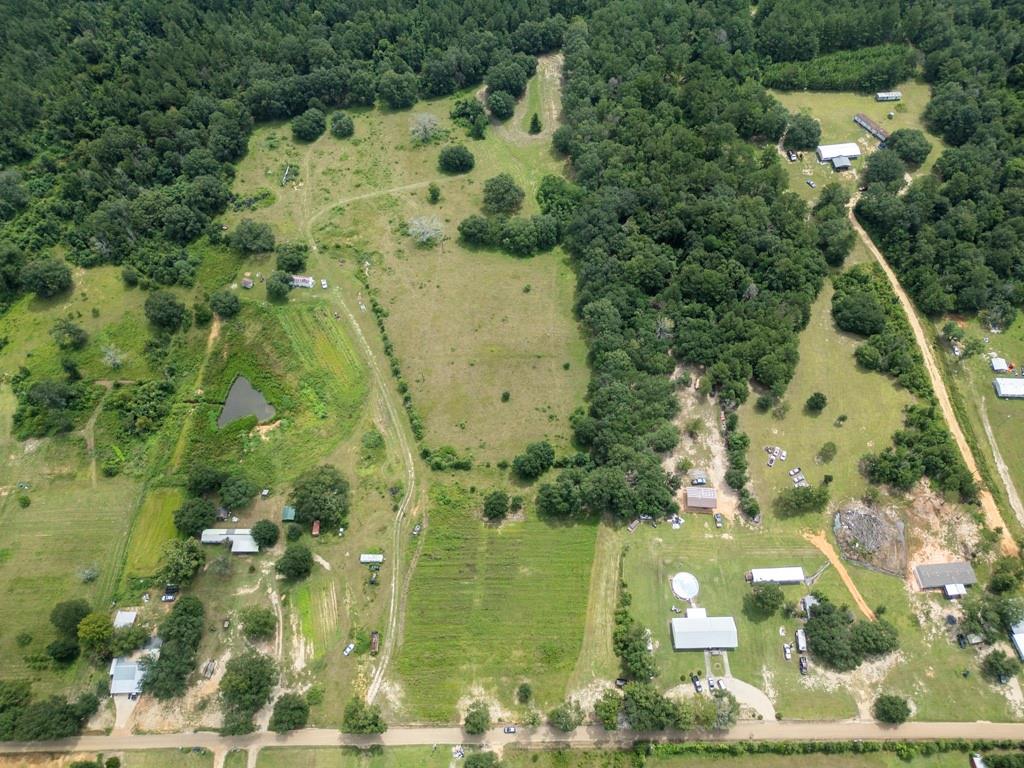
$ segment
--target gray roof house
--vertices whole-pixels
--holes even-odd
[[[109,671],[110,677],[110,695],[138,695],[141,691],[141,686],[145,673],[138,661],[132,660],[125,657],[117,657],[112,660]]]

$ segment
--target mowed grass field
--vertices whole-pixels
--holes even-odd
[[[258,768],[291,768],[298,765],[307,768],[448,768],[452,761],[451,749],[446,746],[440,746],[435,749],[428,747],[404,747],[364,750],[346,747],[338,748],[305,748],[301,749],[271,748],[261,750],[256,764]]]
[[[923,123],[923,112],[931,97],[929,85],[918,81],[908,81],[893,88],[902,92],[904,98],[899,102],[876,102],[873,95],[847,92],[795,91],[770,90],[771,94],[791,112],[806,112],[821,122],[821,144],[856,142],[861,146],[862,157],[853,161],[855,171],[862,172],[866,155],[877,148],[879,142],[853,121],[853,116],[858,113],[864,114],[891,132],[900,129],[917,129],[923,131],[934,149],[919,169],[914,169],[914,173],[928,173],[945,147],[941,139],[929,133]],[[835,173],[829,165],[819,164],[813,149],[804,151],[802,160],[794,163],[782,161],[790,177],[790,188],[806,200],[815,201],[822,186],[832,181],[839,180],[852,191],[856,189],[856,176],[851,172]],[[813,190],[805,183],[812,179],[819,187]],[[893,119],[887,117],[889,112],[895,112]]]
[[[165,542],[177,536],[173,518],[174,512],[184,502],[184,492],[178,488],[158,488],[147,493],[134,521],[123,572],[123,580],[135,577],[148,577],[155,573],[159,565],[162,547]]]
[[[833,502],[839,503],[862,495],[868,484],[859,471],[860,458],[866,453],[880,451],[890,444],[893,433],[903,426],[903,409],[914,401],[913,396],[879,373],[860,369],[854,357],[854,350],[864,340],[842,332],[836,327],[831,314],[832,285],[827,280],[813,307],[809,325],[801,334],[798,366],[784,397],[790,408],[783,418],[776,418],[771,411],[759,412],[754,406],[753,396],[739,409],[741,429],[751,438],[749,457],[752,488],[763,509],[770,513],[772,503],[780,491],[793,486],[788,471],[799,466],[812,484],[821,484],[825,474],[832,475],[831,493]],[[816,390],[826,395],[829,403],[821,414],[809,415],[803,407],[807,399]],[[788,452],[787,460],[768,467],[765,446],[780,446]],[[834,442],[838,449],[835,458],[824,464],[816,459],[825,442]],[[840,427],[836,421],[842,414],[848,418]]]
[[[530,514],[521,522],[507,521],[499,527],[484,526],[480,518],[481,496],[456,486],[435,486],[431,495],[430,522],[407,602],[404,635],[396,663],[403,720],[451,722],[457,718],[456,702],[476,691],[510,707],[519,682],[530,681],[536,706],[545,711],[563,698],[581,647],[597,524],[549,525]]]
[[[108,605],[114,593],[124,553],[125,534],[141,489],[137,482],[129,478],[104,479],[92,485],[84,441],[79,437],[19,442],[10,433],[16,401],[8,385],[0,387],[0,526],[0,679],[26,677],[40,683],[40,690],[64,690],[98,673],[83,662],[62,671],[31,663],[57,635],[47,619],[54,603],[82,596],[98,607]],[[84,584],[80,574],[90,567],[99,571],[95,580]],[[31,501],[30,507],[22,508],[16,498],[24,493]],[[27,645],[18,644],[17,639],[24,632],[31,638]],[[29,483],[29,490],[19,489],[18,483]]]
[[[510,173],[526,192],[523,214],[536,213],[535,191],[544,175],[562,173],[563,161],[553,155],[549,141],[529,138],[517,118],[488,130],[487,139],[473,142],[448,118],[455,97],[420,104],[406,112],[354,112],[355,137],[340,141],[326,134],[311,144],[294,144],[287,125],[266,125],[253,132],[249,153],[239,166],[234,191],[242,197],[266,188],[274,193],[271,205],[225,216],[230,227],[244,217],[270,222],[281,240],[314,241],[317,248],[308,270],[317,277],[330,277],[331,291],[341,290],[367,335],[377,336],[366,293],[353,278],[365,266],[370,281],[390,314],[386,322],[414,402],[426,423],[426,442],[433,446],[448,444],[470,451],[482,462],[511,458],[528,441],[546,438],[563,447],[569,443],[568,415],[581,401],[587,384],[586,349],[572,314],[574,274],[560,249],[525,260],[494,252],[465,250],[458,242],[457,223],[480,210],[484,180],[499,173]],[[465,143],[477,158],[473,172],[457,176],[443,175],[437,168],[437,154],[446,143]],[[418,248],[404,232],[407,221],[418,216],[438,216],[446,240],[433,248]],[[424,146],[411,142],[410,123],[421,114],[433,115],[443,130],[441,138]],[[534,82],[527,100],[558,98],[552,89]],[[298,180],[281,188],[281,175],[286,163],[299,168]],[[441,201],[432,206],[426,198],[429,182],[440,185]],[[271,259],[248,262],[243,271],[270,271]],[[306,301],[322,292],[319,286],[311,292],[293,291],[293,301]],[[509,402],[501,403],[502,392],[510,392]]]

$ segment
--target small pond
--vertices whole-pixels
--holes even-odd
[[[217,422],[218,429],[241,418],[252,415],[256,417],[259,422],[265,422],[273,418],[276,412],[274,407],[267,402],[262,393],[255,389],[244,376],[238,376],[233,382]]]

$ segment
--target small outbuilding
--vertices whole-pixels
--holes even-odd
[[[311,533],[312,537],[318,537],[320,534],[320,520],[314,520],[312,524]]]
[[[852,167],[852,162],[847,156],[840,156],[839,157],[833,158],[831,162],[834,171],[841,171],[850,170]]]
[[[1007,361],[1001,357],[992,357],[990,361],[991,368],[994,372],[1001,373],[1007,372],[1009,368]]]
[[[686,508],[714,510],[717,506],[717,492],[713,487],[705,486],[686,486],[685,493]]]
[[[783,585],[784,584],[797,584],[805,582],[805,576],[802,567],[794,566],[796,567],[785,567],[753,569],[746,574],[746,580],[753,584],[772,583]]]
[[[849,159],[856,158],[861,156],[861,151],[859,145],[855,142],[844,143],[818,146],[816,152],[819,162],[826,163],[831,161],[836,158],[845,157]]]
[[[384,561],[384,554],[373,554],[365,553],[360,555],[360,564],[382,564]]]
[[[291,286],[297,288],[313,288],[315,284],[314,278],[309,276],[295,275],[291,275]]]
[[[113,627],[116,629],[133,626],[137,618],[137,611],[131,610],[118,610],[113,620]]]
[[[684,617],[671,619],[671,632],[674,651],[733,649],[738,646],[738,637],[734,617],[708,617],[704,608],[689,608]]]
[[[998,377],[994,379],[994,386],[997,396],[1001,398],[1012,399],[1017,399],[1024,398],[1024,379],[1018,378],[1008,378]]]
[[[296,519],[296,509],[292,506],[284,506],[282,512],[282,516],[281,518],[283,522],[294,522]]]
[[[948,599],[962,597],[966,592],[967,587],[977,583],[977,578],[972,566],[966,562],[953,562],[947,563],[919,565],[915,569],[917,580],[922,590],[941,589]]]
[[[860,126],[877,139],[882,142],[886,141],[889,137],[889,132],[876,122],[862,113],[857,113],[853,118],[855,123]]]
[[[109,670],[110,680],[110,695],[122,695],[137,696],[141,691],[141,686],[146,673],[138,661],[133,661],[126,657],[117,657],[112,660]]]
[[[901,91],[884,91],[875,93],[875,100],[878,102],[894,102],[902,100],[902,95]]]
[[[798,653],[806,653],[808,648],[805,629],[801,628],[796,630],[795,636],[797,649]]]
[[[253,280],[249,278],[244,278],[240,281],[242,289],[252,289],[254,285]]]
[[[821,602],[813,595],[806,595],[801,600],[801,605],[806,618],[811,618],[811,609]]]

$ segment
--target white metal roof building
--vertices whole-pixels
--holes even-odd
[[[1024,398],[1024,379],[1014,378],[1005,378],[999,377],[994,379],[994,386],[997,396],[1011,399],[1020,398]]]
[[[384,554],[364,554],[366,553],[360,555],[360,564],[378,564],[384,562]]]
[[[999,373],[1007,372],[1009,369],[1007,361],[1001,357],[992,357],[990,363],[993,371]]]
[[[849,159],[861,157],[861,149],[856,142],[844,143],[818,146],[816,152],[820,162],[831,162],[834,158],[845,157]]]
[[[687,508],[709,509],[715,509],[717,506],[717,493],[714,488],[707,486],[687,486],[685,490],[685,498]]]
[[[230,540],[232,553],[239,554],[250,554],[259,552],[259,546],[251,534],[250,529],[205,529],[201,535],[201,542],[205,544],[219,544]]]
[[[884,91],[875,93],[875,100],[879,102],[898,101],[902,98],[902,91]]]
[[[779,567],[777,568],[770,568],[752,569],[748,574],[748,580],[755,584],[767,583],[784,584],[795,584],[805,582],[805,576],[802,567]]]
[[[117,695],[140,694],[141,686],[145,673],[138,661],[133,661],[125,657],[117,657],[112,660],[109,671],[110,677],[110,694]]]
[[[735,649],[738,644],[737,629],[733,617],[708,617],[705,610],[701,608],[693,608],[686,610],[686,617],[671,619],[671,631],[674,650],[690,650]]]
[[[1010,630],[1010,638],[1013,645],[1016,650],[1019,657],[1024,661],[1024,620],[1012,626]]]
[[[113,622],[114,629],[132,626],[135,622],[137,617],[137,611],[131,610],[118,610],[115,615]]]

